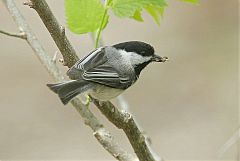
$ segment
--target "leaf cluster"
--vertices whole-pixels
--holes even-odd
[[[66,18],[67,26],[71,31],[77,34],[81,34],[91,32],[97,32],[99,37],[101,31],[105,28],[107,24],[109,19],[108,11],[110,8],[115,15],[120,18],[130,18],[142,22],[143,20],[141,13],[145,11],[152,17],[157,24],[160,24],[160,19],[163,14],[165,7],[167,7],[167,3],[166,0],[105,0],[104,3],[100,0],[65,0],[65,14]],[[198,4],[197,0],[180,0],[180,1],[189,3]]]

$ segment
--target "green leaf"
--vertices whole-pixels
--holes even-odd
[[[163,16],[163,15],[165,7],[157,7],[156,10],[158,11],[161,16],[162,18]]]
[[[198,0],[181,0],[181,1],[189,3],[198,4]]]
[[[134,20],[138,21],[143,22],[143,19],[141,15],[141,10],[137,10],[132,17]]]
[[[164,7],[154,6],[149,6],[145,7],[145,10],[151,15],[158,25],[160,25],[160,16],[163,16]]]
[[[139,11],[140,11],[146,7],[153,6],[163,7],[167,5],[165,1],[166,0],[112,0],[111,7],[115,15],[119,17],[133,17],[136,12]]]
[[[104,11],[104,7],[101,3],[100,0],[65,0],[65,12],[67,27],[73,32],[79,34],[96,31],[99,27],[101,23],[101,21],[103,17]],[[104,20],[103,27],[105,27],[108,21],[108,16],[107,14]]]

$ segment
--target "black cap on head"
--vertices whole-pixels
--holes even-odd
[[[150,45],[146,43],[138,41],[128,41],[130,42],[125,42],[114,45],[113,47],[115,47],[115,48],[124,50],[128,52],[135,52],[141,55],[146,56],[150,56],[154,55],[154,48]]]

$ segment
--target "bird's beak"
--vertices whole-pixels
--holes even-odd
[[[153,58],[152,56],[152,61],[157,62],[163,62],[168,61],[168,57],[162,57],[158,55],[154,54]]]

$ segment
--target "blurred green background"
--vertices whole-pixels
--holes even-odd
[[[139,40],[147,42],[153,45],[160,55],[169,57],[170,61],[163,64],[151,64],[142,73],[138,82],[123,94],[130,106],[131,111],[144,130],[152,139],[152,146],[156,152],[166,159],[216,160],[218,150],[231,136],[239,126],[238,91],[238,0],[200,0],[200,5],[193,5],[182,3],[176,0],[169,0],[169,6],[166,10],[159,28],[149,15],[144,14],[145,23],[139,23],[132,20],[121,19],[111,16],[109,24],[102,34],[105,44],[109,45],[128,40]],[[85,126],[78,113],[70,105],[64,107],[55,94],[46,87],[46,83],[52,83],[53,79],[49,75],[38,60],[31,49],[25,41],[0,34],[0,71],[1,75],[0,94],[0,159],[57,159],[108,160],[113,159],[94,138],[91,130]],[[23,14],[40,41],[52,56],[57,48],[34,10],[22,5],[23,0],[18,0],[17,3]],[[77,51],[80,57],[90,52],[93,48],[93,43],[89,35],[75,35],[67,31],[67,35]],[[2,2],[0,2],[0,28],[12,32],[18,32],[17,28]],[[99,112],[94,105],[90,109],[102,120],[123,146],[132,151],[126,138],[121,131],[112,126]],[[50,6],[60,23],[65,25],[63,0],[47,0]],[[237,160],[240,154],[240,150],[237,144],[228,149],[221,159],[228,159]],[[61,67],[64,72],[68,69]]]

